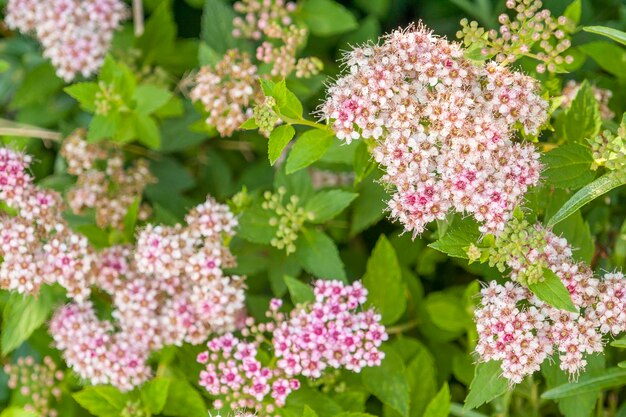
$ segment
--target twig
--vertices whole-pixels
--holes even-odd
[[[4,119],[0,119],[0,135],[37,138],[55,141],[60,141],[62,137],[61,133],[45,129],[30,125],[22,124]]]
[[[135,37],[140,37],[144,32],[144,20],[143,7],[142,0],[133,0],[132,9],[133,12],[134,30]]]

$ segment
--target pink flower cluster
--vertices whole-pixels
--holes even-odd
[[[95,73],[99,69],[110,46],[114,31],[119,28],[121,23],[129,14],[126,6],[121,0],[8,0],[5,21],[8,27],[25,33],[34,32],[44,49],[43,55],[50,59],[59,76],[68,82],[80,75],[87,77]]]
[[[298,49],[306,39],[307,31],[293,23],[293,13],[296,7],[295,3],[278,0],[244,0],[234,3],[234,9],[241,15],[234,18],[233,36],[249,38],[254,41],[263,41],[256,49],[256,62],[245,52],[234,49],[227,51],[222,60],[213,66],[203,66],[195,78],[195,85],[189,95],[194,102],[200,102],[208,113],[206,123],[215,127],[221,136],[230,136],[249,118],[253,116],[253,108],[255,104],[262,104],[263,98],[259,85],[259,78],[279,77],[286,78],[294,72],[297,78],[307,77],[316,74],[321,70],[322,65],[319,59],[312,57],[298,58]],[[267,67],[268,74],[264,71],[259,74],[259,67]],[[270,124],[273,127],[275,120]]]
[[[298,375],[313,379],[320,378],[327,368],[343,368],[359,373],[363,367],[379,366],[385,354],[378,348],[387,337],[384,326],[380,325],[380,316],[371,310],[357,311],[366,301],[367,292],[358,281],[349,286],[337,281],[317,280],[314,285],[315,301],[309,304],[299,305],[288,315],[278,312],[282,302],[278,300],[272,300],[268,314],[274,321],[251,327],[251,333],[257,337],[253,342],[242,341],[229,333],[208,342],[208,350],[198,355],[198,361],[207,366],[200,376],[200,383],[211,394],[223,398],[231,409],[247,407],[260,413],[274,413],[276,407],[282,407],[290,393],[300,387]],[[275,366],[263,366],[256,356],[266,333],[272,333],[271,347],[277,360]],[[220,409],[223,404],[220,399],[215,406]]]
[[[346,57],[347,72],[329,88],[328,97],[321,109],[323,116],[331,120],[337,137],[348,142],[360,138],[374,138],[378,145],[372,155],[387,173],[381,180],[393,189],[393,195],[388,204],[392,217],[399,220],[414,235],[422,233],[429,222],[444,218],[450,210],[472,214],[482,225],[482,231],[496,233],[501,230],[528,188],[538,182],[540,169],[538,156],[532,145],[513,143],[516,126],[522,126],[526,133],[537,134],[547,117],[547,102],[538,95],[538,85],[533,79],[493,63],[477,66],[463,57],[463,50],[459,45],[436,37],[422,25],[389,34],[381,45],[368,45],[352,50]]]
[[[51,358],[47,356],[43,358],[43,363],[36,363],[32,356],[18,358],[14,364],[8,364],[4,366],[4,371],[9,377],[7,385],[11,390],[16,390],[26,401],[24,406],[24,410],[34,413],[39,416],[44,417],[56,417],[60,414],[55,407],[60,400],[62,392],[60,386],[64,378],[64,373],[58,369],[56,364]]]
[[[563,256],[547,257],[550,268],[561,280],[569,292],[573,302],[579,311],[575,313],[557,309],[539,300],[530,290],[513,283],[501,285],[493,281],[481,291],[481,304],[474,314],[479,338],[476,351],[482,361],[501,360],[502,375],[513,383],[519,383],[526,376],[538,371],[542,362],[556,353],[559,357],[561,369],[575,376],[586,367],[585,355],[603,351],[603,335],[615,336],[626,330],[626,281],[621,273],[606,274],[602,280],[593,277],[591,270],[582,263],[575,263]]]
[[[145,362],[151,350],[174,344],[203,342],[211,333],[233,331],[237,328],[244,306],[243,277],[225,275],[221,269],[234,266],[234,260],[223,240],[233,235],[238,222],[227,206],[219,204],[210,198],[190,211],[186,217],[186,226],[148,226],[139,234],[136,246],[115,246],[96,252],[85,237],[72,231],[61,215],[65,208],[60,197],[54,193],[38,189],[27,172],[30,158],[6,149],[0,149],[0,192],[4,203],[17,214],[0,216],[0,288],[34,295],[42,284],[58,283],[65,288],[73,303],[58,310],[52,319],[50,330],[57,347],[62,350],[67,363],[82,377],[94,383],[112,384],[126,391],[147,379],[151,372]],[[114,322],[100,320],[89,298],[94,285],[111,296]]]

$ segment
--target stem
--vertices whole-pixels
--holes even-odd
[[[413,320],[408,322],[394,326],[388,328],[386,331],[389,334],[395,334],[402,333],[417,327],[419,325],[419,321],[417,320]]]
[[[0,119],[0,135],[24,137],[37,138],[55,141],[59,141],[62,139],[62,135],[58,132],[45,129],[35,126],[17,123],[6,119]]]
[[[134,31],[135,37],[140,37],[144,32],[144,20],[143,7],[142,0],[133,0],[132,8],[134,25]]]
[[[284,121],[290,124],[295,125],[303,125],[312,127],[317,129],[324,130],[328,130],[328,125],[315,122],[304,119],[293,119],[283,115],[280,113],[278,113],[280,118]]]

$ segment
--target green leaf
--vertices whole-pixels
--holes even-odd
[[[110,386],[91,386],[71,395],[77,403],[92,414],[99,417],[119,417],[122,410],[129,399],[129,396]]]
[[[28,411],[21,407],[16,406],[12,406],[5,409],[0,413],[0,417],[40,417],[41,414],[34,411]]]
[[[92,119],[89,125],[87,139],[90,142],[94,142],[99,141],[106,138],[112,138],[116,131],[116,121],[114,117],[110,117],[101,115],[95,115]]]
[[[171,9],[171,2],[167,1],[163,1],[154,11],[146,22],[143,34],[136,41],[136,46],[143,52],[142,57],[146,64],[150,64],[158,60],[164,54],[174,50],[174,44],[176,37],[176,27],[173,15]]]
[[[152,113],[166,104],[172,96],[171,92],[164,88],[148,84],[140,85],[135,89],[134,98],[136,101],[136,111],[145,115]]]
[[[614,347],[623,349],[626,348],[626,338],[621,338],[611,342],[610,345]]]
[[[307,405],[304,405],[304,408],[302,413],[302,417],[318,417],[317,413],[311,408]]]
[[[626,32],[621,31],[613,28],[601,26],[587,26],[582,29],[587,32],[596,34],[604,36],[609,38],[623,45],[626,45]]]
[[[620,387],[626,384],[626,369],[616,368],[611,368],[605,370],[583,374],[578,381],[561,385],[557,387],[544,392],[540,397],[544,399],[557,399],[586,394],[592,392],[616,387]]]
[[[563,15],[574,23],[574,25],[578,25],[580,22],[582,11],[582,4],[581,0],[574,0],[564,11]]]
[[[161,137],[158,126],[153,118],[144,114],[136,113],[134,117],[136,134],[137,134],[139,142],[152,149],[159,149],[161,142]]]
[[[310,286],[302,282],[297,279],[290,276],[284,276],[284,281],[287,287],[290,294],[292,300],[295,305],[314,301],[315,297],[313,291]]]
[[[269,244],[276,234],[277,228],[270,225],[270,219],[276,215],[271,211],[262,209],[259,204],[250,207],[249,209],[245,210],[239,219],[238,236],[239,236],[246,240],[254,243]]]
[[[4,308],[1,334],[2,356],[6,355],[18,347],[31,336],[31,334],[45,322],[51,313],[55,306],[55,301],[52,287],[44,286],[41,289],[37,297],[33,296],[28,296],[17,293],[11,293]]]
[[[368,291],[368,297],[367,304],[374,307],[382,316],[381,322],[386,325],[392,324],[400,318],[406,309],[406,303],[405,288],[399,263],[395,251],[385,235],[381,235],[378,240],[367,262],[367,266],[365,274],[363,277],[363,285]]]
[[[139,209],[141,200],[138,196],[133,203],[128,209],[127,213],[124,218],[124,234],[127,241],[131,242],[133,239],[135,233],[135,229],[138,217]]]
[[[303,230],[296,243],[297,250],[296,256],[304,270],[318,278],[327,279],[334,279],[345,280],[346,276],[344,266],[334,241],[321,231],[313,229]]]
[[[403,417],[408,417],[410,401],[409,392],[409,385],[405,373],[405,366],[399,355],[388,347],[385,351],[385,357],[380,366],[376,367],[368,367],[362,370],[361,375],[361,380],[364,386],[375,396],[382,402],[396,411]]]
[[[500,361],[488,361],[490,362],[479,363],[476,368],[474,378],[470,386],[469,392],[465,400],[464,410],[468,410],[476,408],[483,404],[491,401],[495,398],[503,394],[507,391],[509,384],[507,380],[501,376]]]
[[[306,210],[314,214],[313,223],[323,223],[335,217],[351,204],[351,202],[358,197],[358,194],[336,189],[334,190],[321,191],[315,194],[306,204]]]
[[[423,415],[425,417],[447,417],[450,411],[451,399],[448,383],[445,381],[441,389],[428,405]]]
[[[276,161],[281,155],[285,147],[294,136],[295,134],[295,129],[290,125],[282,125],[275,128],[271,133],[269,138],[268,147],[268,155],[270,163],[273,166]]]
[[[438,240],[428,245],[430,247],[434,249],[447,254],[452,257],[468,259],[467,248],[470,244],[477,242],[480,236],[477,223],[471,219],[467,218],[459,221],[455,221],[446,234]]]
[[[599,104],[594,95],[591,87],[587,81],[584,81],[578,90],[576,96],[573,101],[565,116],[564,123],[564,128],[567,140],[571,142],[584,143],[586,138],[595,138],[598,134],[600,130],[602,122],[599,108]]]
[[[551,217],[547,223],[547,227],[552,227],[561,221],[565,219],[584,206],[598,197],[619,186],[624,184],[624,179],[619,175],[613,172],[609,172],[582,188],[569,199],[554,216]]]
[[[50,62],[44,61],[43,63],[28,71],[23,80],[18,86],[16,91],[10,102],[11,109],[22,109],[33,104],[42,103],[50,99],[52,95],[62,88],[64,84],[63,80],[56,75],[55,70]]]
[[[206,417],[207,412],[207,408],[201,395],[192,385],[185,380],[181,379],[171,379],[169,387],[167,399],[161,413],[166,416],[179,417]]]
[[[330,130],[311,129],[302,134],[295,143],[289,154],[286,165],[286,173],[290,174],[308,166],[320,159],[333,143],[334,135]]]
[[[352,205],[350,232],[350,236],[354,236],[376,223],[385,216],[385,210],[387,206],[386,201],[389,198],[383,186],[376,180],[379,178],[377,172],[361,182],[358,190],[359,196]]]
[[[424,303],[425,308],[430,318],[435,325],[440,328],[447,331],[457,333],[463,333],[471,319],[466,312],[460,302],[449,294],[442,292],[433,292],[428,295]]]
[[[170,379],[157,377],[147,382],[141,387],[140,394],[142,402],[152,414],[158,414],[163,410],[168,396],[168,392],[171,381]]]
[[[437,371],[434,359],[428,349],[421,345],[416,354],[411,355],[412,359],[406,369],[406,373],[410,388],[410,417],[422,417],[425,410],[428,405],[437,392],[437,380],[436,375]]]
[[[624,72],[624,67],[626,64],[626,49],[610,42],[598,41],[580,45],[578,48],[593,59],[601,68],[619,78],[624,78],[626,75]]]
[[[358,26],[355,16],[343,6],[332,0],[307,0],[301,5],[300,15],[312,34],[319,36],[329,36],[344,33],[356,29]]]
[[[565,310],[576,313],[579,311],[573,303],[569,292],[560,279],[554,272],[547,268],[543,270],[544,281],[532,284],[529,285],[529,289],[541,300],[558,309]]]
[[[596,404],[600,391],[596,391],[585,394],[582,394],[557,400],[559,409],[564,417],[589,417]],[[556,354],[553,361],[545,361],[541,366],[541,370],[546,380],[547,390],[569,382],[571,377],[569,373],[560,369],[560,360]],[[605,362],[604,354],[600,354],[586,355],[587,365],[585,368],[585,372],[597,371],[604,368]]]
[[[579,188],[587,184],[595,178],[595,172],[590,169],[593,159],[589,148],[577,143],[568,143],[546,153],[542,158],[542,161],[545,166],[543,173],[549,184],[561,188]]]

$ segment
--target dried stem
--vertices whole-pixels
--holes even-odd
[[[132,9],[133,13],[134,29],[134,33],[136,37],[140,37],[144,32],[144,20],[143,5],[142,0],[133,0]]]

